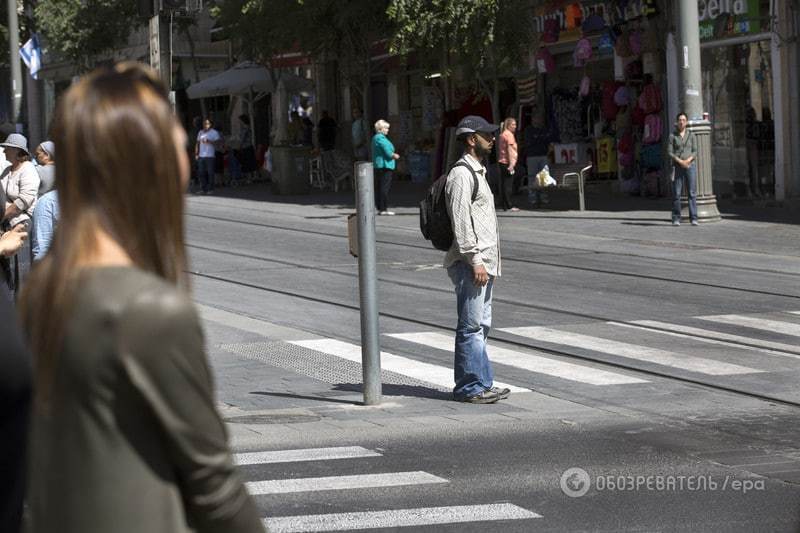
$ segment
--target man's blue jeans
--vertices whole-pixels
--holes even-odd
[[[214,187],[215,171],[215,157],[200,157],[197,161],[197,166],[198,176],[203,193],[213,191]]]
[[[493,381],[493,373],[486,349],[486,343],[491,325],[492,291],[494,277],[490,276],[487,285],[480,287],[474,286],[473,268],[460,260],[448,268],[448,274],[454,284],[457,300],[458,323],[456,328],[454,366],[455,387],[453,393],[455,399],[460,400],[474,396],[492,387]]]
[[[674,180],[672,184],[673,191],[673,201],[672,218],[673,222],[681,220],[681,198],[682,190],[685,181],[687,188],[688,203],[690,218],[691,222],[697,220],[697,177],[696,164],[693,162],[687,170],[679,165],[674,166],[675,172]]]

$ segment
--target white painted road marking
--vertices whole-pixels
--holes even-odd
[[[305,533],[325,531],[341,531],[398,527],[418,527],[442,524],[508,520],[520,520],[542,518],[538,514],[509,503],[498,504],[419,508],[368,512],[359,512],[267,518],[263,521],[270,531],[276,533]]]
[[[629,323],[608,322],[608,324],[621,327],[631,327],[653,332],[652,328],[659,329],[656,333],[687,338],[701,342],[717,344],[742,349],[756,350],[767,354],[800,359],[800,346],[761,340],[743,336],[730,334],[699,328],[651,320],[642,320]],[[742,346],[736,343],[744,343],[750,346]]]
[[[381,351],[381,369],[397,373],[439,386],[445,389],[452,389],[454,385],[454,378],[453,369],[423,362]],[[288,341],[296,345],[359,363],[362,363],[361,346],[333,339],[316,339],[318,340]],[[513,392],[530,392],[529,389],[514,386],[499,382],[495,382],[496,386],[509,388]]]
[[[669,352],[664,350],[575,333],[564,331],[560,331],[545,327],[514,327],[500,329],[502,331],[548,343],[566,345],[607,354],[681,369],[709,375],[726,375],[758,373],[763,371],[751,368],[710,359]]]
[[[234,459],[237,465],[249,465],[328,460],[349,459],[371,457],[380,457],[382,454],[357,446],[335,447],[256,452],[235,454]]]
[[[374,474],[354,475],[308,478],[270,480],[250,482],[246,484],[250,495],[260,495],[339,490],[430,484],[448,483],[448,480],[433,475],[422,471],[414,471],[410,472],[401,472]]]
[[[517,351],[495,346],[490,346],[489,351],[490,360],[497,363],[522,369],[537,373],[554,376],[562,379],[596,385],[610,385],[640,383],[647,383],[646,380],[566,362],[559,361],[529,353]],[[388,334],[388,336],[402,340],[428,346],[442,350],[452,350],[454,342],[452,337],[437,332],[422,332],[402,334]]]
[[[705,316],[695,317],[703,320],[726,324],[742,326],[791,336],[800,336],[800,324],[760,318],[737,315],[716,315],[714,316]]]

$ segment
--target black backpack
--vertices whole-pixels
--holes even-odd
[[[448,213],[445,187],[449,172],[437,179],[430,187],[425,197],[420,203],[420,227],[422,234],[426,240],[430,240],[435,248],[444,251],[448,251],[452,244],[454,236],[450,217]],[[451,169],[461,166],[468,168],[473,178],[473,191],[471,200],[474,204],[477,197],[479,184],[477,174],[467,162],[460,160]]]

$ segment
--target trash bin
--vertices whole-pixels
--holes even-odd
[[[310,190],[309,175],[309,168],[311,153],[310,148],[303,146],[272,146],[272,153],[273,163],[272,184],[273,192],[282,195],[291,195],[308,194]]]

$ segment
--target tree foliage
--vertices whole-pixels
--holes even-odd
[[[212,7],[211,14],[225,31],[225,36],[232,41],[237,55],[254,61],[270,68],[276,55],[292,50],[303,33],[306,26],[304,17],[302,1],[297,0],[227,0]]]
[[[39,0],[35,8],[35,16],[39,30],[44,34],[48,49],[56,52],[82,69],[89,69],[101,54],[125,45],[132,30],[145,21],[138,15],[136,0]]]
[[[486,69],[518,68],[524,64],[533,39],[532,13],[529,0],[475,0],[468,2],[453,0],[391,0],[387,14],[397,24],[392,44],[392,50],[398,53],[406,53],[412,50],[446,50],[457,64],[479,72]]]
[[[367,89],[371,70],[372,47],[375,42],[391,36],[390,21],[386,14],[389,0],[270,0],[227,0],[217,6],[212,13],[235,44],[237,54],[269,67],[273,76],[277,75],[273,67],[275,57],[285,52],[303,52],[321,61],[336,60],[340,72],[344,79],[362,92],[364,109],[369,109]]]
[[[530,0],[474,0],[467,2],[456,0],[391,0],[387,13],[396,26],[391,46],[392,51],[403,54],[416,50],[422,57],[430,57],[438,61],[444,58],[445,65],[440,65],[448,76],[456,67],[464,77],[474,79],[477,85],[492,101],[494,112],[498,113],[497,105],[498,77],[526,68],[529,51],[536,45],[532,21],[532,9]]]

